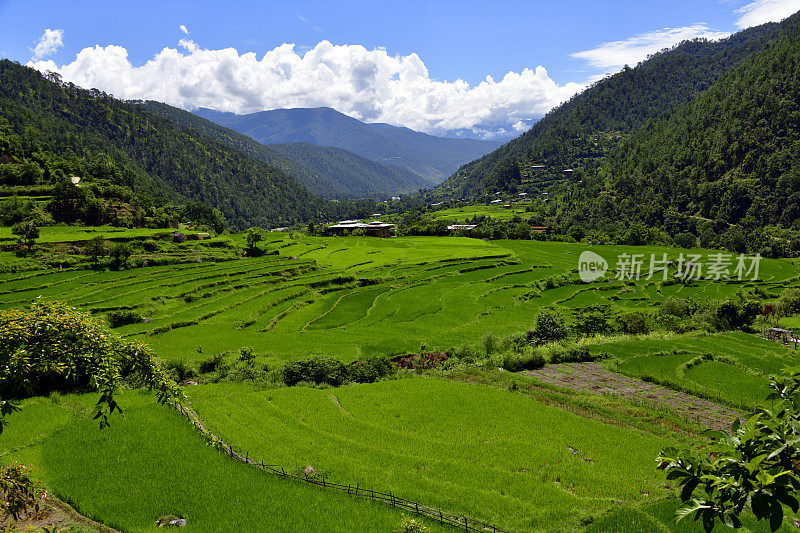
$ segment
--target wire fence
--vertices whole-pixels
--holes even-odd
[[[494,525],[463,515],[449,513],[442,510],[399,497],[390,492],[386,493],[357,485],[330,482],[324,477],[320,478],[305,473],[299,474],[289,471],[279,465],[267,464],[252,457],[245,451],[236,451],[228,444],[212,433],[202,422],[193,410],[180,404],[174,404],[175,409],[180,413],[214,446],[236,460],[258,468],[271,474],[319,486],[328,489],[337,490],[353,495],[379,501],[459,529],[466,532],[495,533],[508,533],[507,531]]]

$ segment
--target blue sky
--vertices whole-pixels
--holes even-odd
[[[644,46],[659,47],[690,36],[720,37],[756,23],[782,18],[800,7],[800,0],[614,1],[559,0],[555,1],[298,2],[230,1],[95,2],[91,1],[51,2],[0,0],[0,55],[44,69],[59,70],[64,77],[81,85],[89,84],[124,98],[155,98],[189,109],[200,105],[247,113],[261,108],[330,105],[363,120],[387,121],[429,131],[470,130],[487,132],[526,127],[547,110],[604,73],[617,71],[623,59],[634,64],[643,54]],[[295,45],[289,58],[284,47],[278,57],[263,62],[264,54],[288,42]],[[176,51],[145,72],[140,67],[166,49]],[[282,73],[278,81],[263,73],[278,63]],[[255,95],[270,91],[279,80],[282,89],[267,97]],[[300,61],[308,50],[317,48],[313,61]],[[86,52],[79,63],[78,53],[98,45],[102,51]],[[473,91],[489,75],[495,83]],[[253,52],[260,65],[244,59],[246,52]],[[437,84],[461,79],[469,85]],[[238,58],[219,51],[234,48]],[[343,80],[330,78],[325,65]],[[521,76],[500,82],[510,72]],[[386,57],[369,53],[384,48]],[[243,86],[254,94],[241,97]],[[411,81],[403,81],[404,73],[412,72]],[[319,48],[326,40],[333,46]],[[361,45],[359,50],[344,45]]]

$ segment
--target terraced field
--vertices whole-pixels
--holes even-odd
[[[147,322],[119,327],[118,334],[146,339],[163,357],[191,359],[250,345],[260,357],[275,361],[318,354],[338,357],[348,361],[376,354],[396,354],[419,351],[421,345],[442,350],[468,343],[476,344],[486,332],[502,335],[529,330],[540,307],[556,305],[568,309],[608,303],[614,313],[648,308],[673,295],[700,298],[730,297],[754,283],[702,282],[686,285],[640,280],[632,286],[616,281],[583,284],[576,278],[577,261],[583,246],[552,242],[508,241],[487,242],[464,238],[319,238],[273,233],[262,246],[276,255],[217,262],[202,261],[188,264],[138,268],[127,271],[50,271],[0,275],[0,308],[22,306],[38,297],[63,300],[98,314],[120,309],[137,309]],[[759,286],[770,291],[796,282],[800,270],[789,262],[763,260]],[[592,248],[610,259],[625,252],[678,255],[677,249],[606,247]]]

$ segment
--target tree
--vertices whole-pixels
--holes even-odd
[[[256,250],[256,244],[263,240],[263,231],[259,226],[249,228],[246,232],[246,237],[247,249],[252,252]]]
[[[127,261],[131,254],[131,249],[129,245],[125,243],[114,243],[110,249],[109,252],[114,261],[114,268],[116,269],[125,268],[127,265]]]
[[[40,235],[39,229],[33,221],[24,221],[16,223],[12,227],[12,234],[18,236],[21,244],[24,244],[28,249],[30,251],[35,243],[35,241]]]
[[[542,309],[537,315],[535,319],[534,332],[537,337],[544,340],[559,340],[567,336],[568,330],[564,322],[563,317],[559,315],[556,311],[547,309]]]
[[[84,247],[83,252],[84,254],[92,259],[95,268],[98,267],[99,258],[104,256],[106,253],[106,249],[105,242],[102,236],[98,236],[89,240]]]
[[[710,442],[697,457],[692,450],[664,449],[657,458],[659,468],[665,471],[669,480],[677,480],[682,489],[680,495],[682,503],[674,515],[678,521],[693,515],[695,520],[701,520],[706,531],[713,530],[718,520],[733,528],[742,527],[740,515],[749,508],[758,520],[768,520],[773,532],[783,524],[784,506],[797,513],[800,508],[797,497],[800,486],[800,470],[797,465],[800,460],[800,372],[788,376],[770,379],[773,392],[766,398],[773,401],[772,408],[761,407],[743,424],[737,419],[733,424],[730,432],[709,430],[704,433]]]
[[[159,402],[182,401],[183,395],[179,386],[169,379],[160,361],[147,345],[138,342],[119,339],[111,334],[103,319],[86,314],[62,302],[45,302],[36,300],[29,309],[14,309],[0,312],[0,434],[6,422],[5,416],[18,409],[17,401],[27,397],[48,394],[53,391],[94,390],[100,393],[96,408],[95,419],[99,419],[101,428],[108,425],[108,416],[121,410],[115,399],[124,377],[133,374],[139,375],[146,386],[157,393]]]

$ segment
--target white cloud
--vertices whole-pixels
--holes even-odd
[[[571,54],[571,56],[587,61],[592,67],[609,70],[615,70],[625,65],[635,66],[639,62],[645,59],[650,55],[688,39],[703,38],[714,40],[725,38],[731,34],[717,31],[702,23],[698,23],[690,26],[674,28],[665,28],[661,30],[636,35],[625,40],[604,43],[594,49],[582,51]]]
[[[186,26],[182,24],[179,27],[180,30],[186,35],[190,34]]]
[[[154,99],[187,109],[202,107],[242,113],[278,108],[328,106],[364,121],[389,123],[433,133],[455,130],[495,133],[516,131],[585,87],[575,83],[560,85],[551,80],[544,66],[507,73],[500,81],[489,77],[473,86],[460,79],[450,82],[433,79],[419,55],[391,56],[383,49],[369,50],[359,45],[336,45],[324,40],[302,54],[296,53],[294,44],[283,44],[259,57],[252,53],[240,53],[234,49],[208,50],[187,39],[181,39],[179,49],[166,47],[142,66],[133,66],[124,47],[112,45],[104,47],[98,46],[81,50],[72,62],[59,66],[52,61],[32,61],[28,65],[41,70],[58,72],[65,80],[87,88],[97,88],[124,99]]]
[[[755,0],[735,11],[739,17],[736,22],[736,26],[741,29],[762,24],[769,22],[777,22],[791,15],[800,10],[800,0]]]
[[[54,53],[63,46],[63,38],[64,32],[60,29],[53,30],[48,28],[43,33],[33,51],[34,57],[40,59]]]

